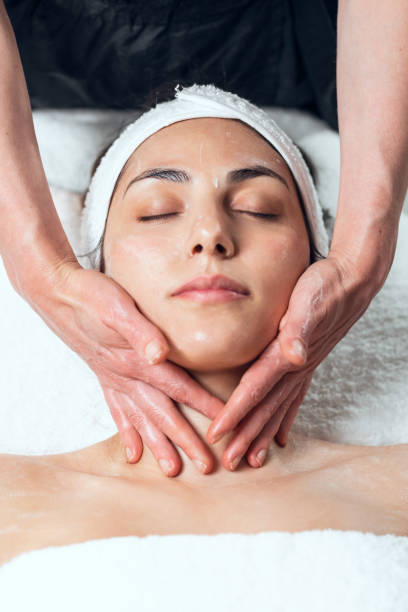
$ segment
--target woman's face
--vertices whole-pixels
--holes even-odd
[[[309,241],[302,212],[291,173],[281,156],[254,130],[235,119],[201,118],[178,122],[158,131],[141,144],[129,159],[116,186],[107,222],[103,251],[106,273],[128,291],[142,313],[164,332],[171,346],[169,359],[186,368],[202,372],[235,368],[251,362],[276,335],[279,322],[287,307],[292,289],[309,262]],[[163,169],[155,176],[148,177],[148,172],[156,168]],[[183,291],[182,286],[192,282],[193,286]]]

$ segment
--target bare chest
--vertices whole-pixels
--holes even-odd
[[[342,468],[293,475],[273,481],[267,478],[236,486],[201,487],[193,490],[172,479],[159,487],[148,482],[130,482],[119,479],[77,474],[47,480],[47,486],[42,482],[27,488],[8,488],[6,497],[3,489],[0,512],[0,562],[4,562],[22,552],[41,548],[110,537],[179,534],[258,533],[264,531],[281,531],[292,532],[315,529],[333,529],[367,531],[379,534],[388,533],[408,536],[408,490],[390,496],[389,487],[365,478],[363,474]]]

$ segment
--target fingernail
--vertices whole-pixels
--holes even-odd
[[[155,340],[151,340],[145,348],[145,356],[149,364],[154,365],[161,357],[163,353],[163,348],[159,341]]]
[[[126,447],[126,454],[129,461],[132,461],[134,456],[133,453],[129,447]]]
[[[242,455],[238,455],[230,462],[230,466],[231,470],[234,470],[237,466],[242,458]]]
[[[303,344],[299,339],[295,339],[292,343],[292,348],[295,353],[305,362],[307,357],[307,354],[305,348]]]
[[[203,462],[199,460],[195,459],[193,461],[196,466],[201,473],[206,473],[207,465]]]
[[[256,455],[259,466],[262,466],[263,463],[266,455],[266,449],[262,449]]]
[[[168,461],[164,459],[160,459],[159,462],[159,464],[163,472],[166,474],[170,473],[173,467],[173,463]]]
[[[222,439],[224,435],[223,433],[220,433],[212,436],[212,440],[211,444],[214,444],[218,442]]]

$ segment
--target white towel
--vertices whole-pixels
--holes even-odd
[[[128,612],[132,610],[139,612],[246,612],[250,611],[299,612],[408,612],[408,538],[326,530],[317,530],[292,534],[280,532],[251,535],[225,534],[214,536],[197,536],[187,535],[114,538],[52,548],[24,554],[0,568],[0,601],[3,612],[74,612]]]

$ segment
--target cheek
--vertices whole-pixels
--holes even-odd
[[[180,256],[177,245],[174,245],[166,236],[156,237],[137,235],[130,235],[122,237],[116,237],[107,246],[105,253],[107,268],[107,273],[130,293],[138,305],[140,309],[154,312],[155,303],[161,303],[156,298],[163,295],[163,291],[167,288],[169,278],[172,278],[172,265]]]
[[[265,311],[265,319],[271,327],[270,333],[277,329],[279,322],[287,307],[293,289],[299,277],[309,264],[309,241],[293,229],[288,229],[285,233],[281,232],[278,236],[263,240],[262,244],[258,244],[258,248],[249,250],[247,265],[253,272],[253,278],[261,304],[261,309]]]

